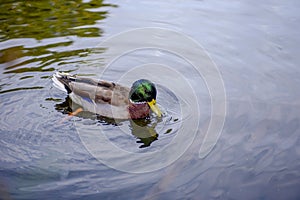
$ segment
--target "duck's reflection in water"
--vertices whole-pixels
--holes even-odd
[[[141,144],[138,148],[143,148],[148,147],[156,140],[157,140],[159,135],[158,134],[155,129],[158,123],[162,122],[162,118],[150,117],[144,119],[130,120],[132,119],[126,120],[122,120],[109,118],[101,116],[88,112],[83,111],[83,112],[78,113],[76,116],[80,118],[96,120],[103,125],[107,125],[120,126],[124,123],[121,122],[129,121],[129,128],[131,132],[131,134],[137,138],[136,142]],[[78,109],[80,106],[72,102],[72,100],[68,97],[66,97],[65,101],[62,102],[55,105],[55,109],[60,112],[64,114],[68,115]],[[55,99],[52,101],[56,101]]]
[[[162,121],[161,118],[155,118],[154,120],[150,118],[145,118],[147,119],[131,120],[130,121],[130,125],[131,133],[138,139],[137,143],[141,143],[142,145],[139,147],[142,148],[147,147],[151,145],[151,143],[158,139],[158,134],[155,129],[158,123]]]

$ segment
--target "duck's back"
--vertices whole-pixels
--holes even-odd
[[[114,118],[125,119],[130,118],[128,110],[128,106],[129,102],[128,97],[130,89],[128,88],[112,82],[103,81],[99,81],[95,79],[73,76],[69,74],[56,72],[58,73],[54,74],[52,79],[55,86],[59,89],[64,91],[68,93],[71,99],[77,104],[78,104],[88,111],[99,114],[103,116]]]

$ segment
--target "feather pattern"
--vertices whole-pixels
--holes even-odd
[[[102,116],[118,119],[126,119],[131,118],[135,119],[139,118],[143,118],[149,115],[150,109],[147,102],[139,103],[130,102],[129,98],[130,88],[122,86],[118,84],[111,82],[82,77],[75,76],[70,74],[58,72],[54,74],[52,79],[54,86],[61,90],[69,93],[69,95],[73,102],[82,106],[84,110],[91,112],[96,113]]]

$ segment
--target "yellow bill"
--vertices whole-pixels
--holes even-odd
[[[162,115],[162,113],[156,104],[156,100],[154,99],[150,102],[148,102],[148,104],[153,112],[159,117],[163,116]]]

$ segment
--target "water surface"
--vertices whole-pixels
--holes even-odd
[[[149,0],[104,2],[103,1],[60,1],[19,2],[3,1],[0,6],[0,103],[1,107],[0,144],[0,196],[4,199],[54,199],[58,198],[75,199],[299,199],[300,175],[300,150],[299,146],[300,95],[299,40],[300,28],[299,1],[291,0],[281,2],[269,0],[263,2],[247,1],[172,1],[154,2]],[[134,174],[113,169],[96,160],[85,147],[78,133],[78,126],[84,126],[86,130],[93,133],[101,127],[107,136],[115,145],[132,152],[144,153],[157,151],[169,144],[176,135],[181,119],[176,105],[176,94],[160,85],[158,102],[168,114],[159,122],[155,117],[139,122],[157,133],[159,137],[139,137],[135,135],[130,121],[117,123],[86,112],[72,118],[66,118],[72,107],[66,95],[52,86],[51,77],[55,70],[79,74],[96,78],[106,65],[101,57],[104,49],[98,49],[98,44],[113,35],[121,32],[144,27],[155,27],[166,28],[177,31],[194,39],[204,47],[220,70],[225,85],[227,100],[227,111],[225,124],[218,143],[210,154],[203,159],[199,159],[198,152],[208,127],[211,115],[211,105],[209,93],[204,81],[191,70],[189,64],[169,52],[152,50],[137,51],[117,60],[105,74],[105,78],[113,81],[134,66],[155,62],[170,66],[182,72],[190,81],[199,99],[198,105],[201,112],[196,138],[193,143],[182,156],[168,167],[150,173]],[[130,134],[121,134],[120,127],[128,130]]]

